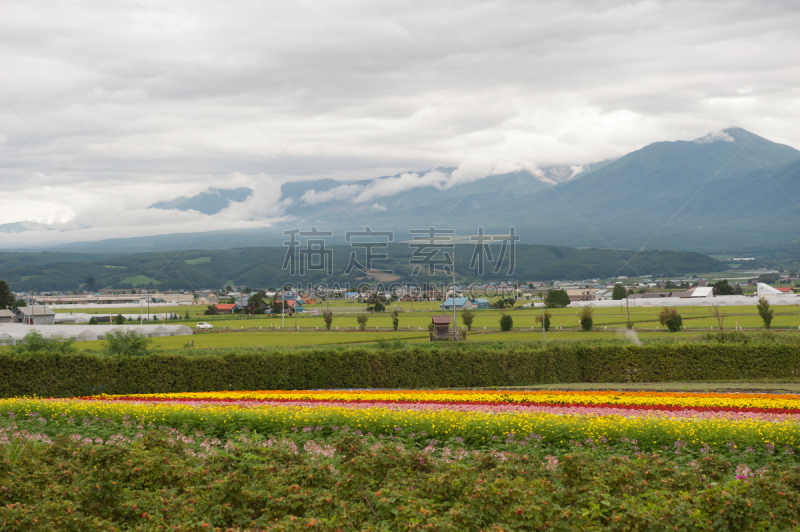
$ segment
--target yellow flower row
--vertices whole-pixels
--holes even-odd
[[[788,394],[751,394],[636,392],[510,391],[415,391],[411,390],[389,391],[365,391],[249,391],[193,392],[170,394],[144,394],[132,396],[137,398],[217,400],[310,401],[354,402],[372,401],[385,402],[481,403],[497,403],[518,404],[533,403],[566,404],[655,405],[690,407],[724,407],[743,408],[800,409],[800,395]]]
[[[513,433],[520,437],[530,434],[540,434],[546,443],[557,445],[603,437],[618,441],[623,437],[639,440],[641,448],[673,444],[678,439],[693,445],[722,445],[731,440],[740,445],[762,445],[768,442],[794,446],[800,442],[800,424],[793,422],[764,422],[754,419],[731,420],[727,419],[678,419],[666,417],[586,416],[563,416],[545,413],[528,414],[441,410],[398,410],[387,408],[354,408],[334,406],[307,408],[289,405],[267,406],[256,408],[234,408],[224,405],[199,407],[189,404],[139,404],[126,402],[38,399],[1,399],[0,412],[14,411],[19,417],[33,411],[48,420],[63,420],[72,417],[80,428],[82,418],[120,421],[129,419],[132,423],[153,426],[183,427],[229,433],[245,427],[266,434],[319,426],[328,433],[335,426],[379,434],[406,434],[423,431],[432,438],[460,437],[477,444]]]

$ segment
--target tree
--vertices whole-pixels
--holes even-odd
[[[368,316],[365,314],[358,314],[356,318],[358,324],[360,329],[364,331],[368,320]]]
[[[569,306],[571,301],[565,290],[549,290],[547,295],[545,299],[545,304],[547,308],[560,308]]]
[[[513,308],[516,302],[516,298],[510,297],[508,298],[500,298],[495,304],[498,309]]]
[[[713,293],[715,296],[730,295],[735,295],[735,288],[731,285],[729,283],[727,279],[723,279],[713,284]]]
[[[765,297],[760,297],[758,300],[757,307],[759,314],[763,321],[765,329],[769,330],[770,328],[774,313],[774,309],[770,308],[770,304]]]
[[[120,325],[124,324],[125,320],[125,318],[120,314],[119,314],[115,317],[114,322],[114,324],[119,325]]]
[[[15,294],[11,290],[8,284],[4,280],[0,280],[0,309],[5,309],[14,305],[16,299]]]
[[[724,330],[724,321],[726,314],[725,310],[718,305],[711,305],[712,313],[716,318],[718,322],[719,328],[720,330]]]
[[[466,326],[469,331],[471,331],[471,329],[475,315],[470,309],[466,309],[462,311],[461,316],[462,323]]]
[[[660,324],[666,326],[669,321],[673,316],[678,315],[677,307],[670,307],[664,306],[659,314],[659,320]]]
[[[544,316],[538,314],[535,319],[537,323],[541,324],[544,320],[544,328],[545,332],[549,331],[550,329],[552,315],[548,312],[544,312]]]
[[[211,304],[213,305],[209,305],[204,313],[204,315],[218,315],[219,312],[216,306],[217,305]]]
[[[392,325],[394,330],[397,331],[399,328],[399,322],[400,322],[399,318],[399,314],[397,310],[396,309],[391,313],[392,319]]]
[[[190,316],[188,310],[185,312],[184,319],[186,319],[186,320],[190,319]]]
[[[89,321],[88,324],[92,325],[96,325],[98,323],[95,317],[93,316],[92,316]]]
[[[679,314],[675,314],[668,320],[667,325],[670,332],[676,332],[680,330],[682,326],[682,318]]]
[[[368,307],[367,306],[367,310],[373,312],[382,312],[386,309],[383,303],[379,301],[377,301],[372,305]]]
[[[322,316],[327,330],[330,330],[333,319],[333,313],[330,311],[323,311]]]
[[[676,307],[670,307],[664,306],[659,314],[659,320],[660,324],[667,326],[671,332],[677,332],[682,326],[682,317],[679,315]]]
[[[621,300],[626,298],[627,293],[623,284],[617,283],[614,287],[612,291],[612,300]]]
[[[248,304],[248,308],[251,314],[264,314],[263,303],[263,298],[260,293],[256,293],[249,297]]]
[[[778,276],[774,274],[765,274],[758,277],[756,281],[767,284],[773,284],[777,282],[778,280]]]
[[[132,330],[124,331],[117,329],[106,335],[106,340],[103,349],[105,354],[112,356],[140,356],[147,355],[149,351],[148,347],[151,342],[149,338]]]
[[[26,307],[27,306],[27,302],[23,299],[17,299],[12,305],[11,310],[22,307]]]
[[[513,320],[512,316],[504,313],[500,319],[500,327],[502,332],[507,332],[512,330],[513,326]]]
[[[582,330],[587,331],[591,331],[593,324],[593,308],[589,305],[585,305],[587,306],[583,306],[579,314],[580,320],[580,325]]]

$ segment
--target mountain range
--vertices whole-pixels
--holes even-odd
[[[376,231],[395,231],[395,243],[410,239],[409,229],[453,229],[463,240],[483,229],[488,234],[506,234],[512,226],[521,243],[616,249],[665,249],[711,253],[749,253],[800,248],[800,151],[739,128],[730,128],[690,141],[655,142],[615,160],[588,165],[568,165],[489,176],[469,182],[453,183],[454,168],[438,168],[425,172],[412,172],[360,181],[313,180],[285,183],[280,190],[288,221],[269,228],[234,231],[213,231],[191,237],[194,250],[282,244],[285,230],[314,228],[335,233],[331,241],[344,243],[345,231],[363,230],[367,225]],[[120,239],[60,245],[50,249],[65,251],[146,251],[182,248],[189,236],[176,234],[149,237],[146,244],[137,239]],[[152,208],[176,208],[215,212],[247,197],[251,189],[212,189],[196,196],[157,203]]]

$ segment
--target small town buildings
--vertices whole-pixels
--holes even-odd
[[[490,300],[483,298],[476,298],[472,300],[472,309],[490,309]]]
[[[19,307],[14,310],[14,323],[21,323],[31,325],[55,324],[55,312],[43,305],[31,305],[33,306]]]
[[[473,304],[471,300],[465,297],[455,297],[455,306],[456,310],[464,310],[473,308]],[[453,310],[453,298],[448,298],[438,307],[448,310]]]
[[[595,294],[601,290],[594,288],[571,288],[566,290],[566,292],[571,301],[590,301],[595,300]]]
[[[221,314],[231,314],[235,312],[235,309],[236,305],[234,304],[218,304],[217,306],[216,304],[217,311]]]
[[[0,323],[12,323],[14,319],[14,314],[11,310],[5,309],[0,309]]]

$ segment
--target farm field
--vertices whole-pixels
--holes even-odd
[[[399,330],[393,331],[390,312],[370,314],[364,331],[359,331],[355,313],[335,314],[331,330],[326,332],[323,318],[309,312],[283,318],[279,316],[202,316],[203,308],[191,307],[166,308],[166,312],[184,313],[189,309],[191,319],[169,320],[170,324],[183,324],[194,328],[199,321],[211,323],[215,329],[209,332],[196,330],[193,338],[181,337],[153,338],[153,347],[166,349],[188,347],[200,348],[247,347],[278,347],[372,343],[383,340],[392,341],[425,342],[428,338],[428,326],[432,316],[440,313],[428,311],[401,312]],[[547,341],[596,341],[628,339],[625,324],[627,317],[623,309],[596,308],[594,316],[594,329],[590,333],[579,330],[577,309],[552,309],[551,329],[547,334]],[[717,331],[720,325],[708,307],[684,307],[680,309],[686,330],[670,334],[658,322],[659,308],[630,308],[637,340],[654,342],[694,341],[703,332]],[[535,322],[540,309],[521,309],[508,312],[514,318],[514,331],[499,334],[499,319],[502,313],[498,310],[476,311],[472,331],[467,333],[470,342],[525,341],[541,341],[541,325]],[[737,327],[755,332],[763,329],[763,324],[754,307],[727,307],[724,325],[727,331]],[[773,329],[800,334],[800,306],[776,306]],[[79,343],[81,349],[101,349],[101,340]],[[459,316],[459,330],[465,330]]]
[[[800,470],[795,453],[800,449],[800,395],[790,394],[540,390],[536,391],[399,390],[309,391],[299,390],[97,396],[65,399],[10,398],[0,400],[0,449],[7,473],[0,478],[0,521],[6,529],[34,529],[47,522],[56,530],[164,529],[275,530],[400,529],[609,530],[789,530],[800,517]]]
[[[151,314],[174,313],[182,317],[189,311],[190,319],[170,320],[170,323],[182,323],[192,327],[199,321],[211,322],[215,327],[242,328],[281,328],[281,316],[244,316],[238,315],[204,316],[205,307],[189,306],[151,308]],[[754,306],[724,307],[725,315],[723,326],[728,329],[738,327],[754,329],[762,328],[763,324]],[[679,308],[686,329],[718,329],[719,325],[710,308],[705,306]],[[432,316],[441,312],[432,309],[425,311],[416,308],[411,313],[406,304],[401,304],[403,310],[400,314],[400,329],[426,330]],[[630,307],[630,316],[637,330],[659,330],[664,328],[658,322],[659,307]],[[593,321],[595,329],[608,328],[624,328],[627,320],[625,309],[595,308]],[[300,313],[296,316],[285,316],[285,327],[307,329],[324,328],[325,324],[321,316],[313,316],[312,310],[322,311],[325,307],[320,304],[306,307],[310,312]],[[800,305],[788,306],[774,306],[775,314],[772,327],[778,329],[798,329],[800,325]],[[550,309],[552,328],[578,329],[578,309]],[[474,312],[473,330],[499,329],[499,319],[502,314],[500,310],[483,310]],[[507,312],[514,318],[514,329],[527,329],[540,327],[535,320],[542,312],[537,309],[518,309]],[[353,312],[334,313],[333,328],[353,329],[357,327],[356,315],[363,311],[363,305],[352,304]],[[392,329],[391,312],[395,306],[389,305],[384,313],[368,313],[367,328]],[[103,315],[124,313],[138,315],[138,310],[132,309],[97,307],[96,312]],[[464,325],[457,312],[460,329]],[[70,312],[63,308],[55,312]],[[424,303],[432,307],[436,303]],[[83,312],[95,312],[95,308]]]

